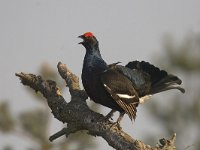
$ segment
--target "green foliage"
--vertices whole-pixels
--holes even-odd
[[[5,150],[11,150],[13,149],[9,146],[6,146],[2,149]]]
[[[165,55],[159,60],[157,60],[161,62],[159,63],[166,63],[165,65],[169,67],[182,69],[180,70],[185,71],[189,72],[187,73],[197,72],[195,71],[199,72],[200,70],[200,34],[191,33],[186,36],[180,44],[176,43],[174,39],[170,36],[169,35],[165,36],[163,45],[164,47]]]
[[[14,125],[14,120],[12,114],[11,116],[11,112],[10,112],[8,103],[4,102],[1,102],[0,105],[0,130],[4,132],[10,132],[13,130],[15,123]]]
[[[166,133],[170,135],[173,131],[177,133],[177,144],[178,149],[182,149],[188,147],[188,149],[200,149],[200,133],[200,99],[199,101],[200,93],[200,82],[199,78],[200,72],[200,34],[190,33],[180,44],[176,44],[175,40],[171,37],[167,36],[164,41],[164,46],[165,54],[158,60],[159,64],[163,64],[164,68],[166,68],[175,74],[179,74],[183,81],[184,87],[186,90],[186,94],[182,95],[178,93],[175,97],[169,97],[174,100],[171,100],[163,105],[161,103],[155,103],[155,101],[151,101],[150,107],[148,107],[149,110],[158,121],[165,129]],[[193,143],[187,143],[190,141],[190,137],[193,137]]]
[[[23,129],[27,132],[33,137],[39,141],[46,141],[48,138],[47,132],[48,132],[49,119],[49,115],[50,115],[47,111],[39,109],[34,109],[33,111],[25,112],[21,113],[19,119],[19,121]]]

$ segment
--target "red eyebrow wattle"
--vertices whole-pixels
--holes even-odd
[[[94,36],[93,33],[89,32],[87,32],[83,35],[86,37],[93,37]]]

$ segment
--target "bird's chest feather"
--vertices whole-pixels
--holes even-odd
[[[89,95],[92,95],[92,93],[96,93],[99,89],[100,88],[102,88],[102,84],[100,78],[101,74],[107,69],[107,64],[102,60],[98,57],[94,56],[87,56],[84,60],[83,68],[82,73],[82,82],[84,87],[86,91]]]

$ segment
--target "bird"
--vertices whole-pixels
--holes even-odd
[[[107,64],[101,55],[99,47],[99,43],[97,39],[92,32],[87,32],[77,37],[83,40],[79,43],[85,47],[86,51],[83,62],[82,72],[81,76],[84,89],[90,98],[92,100],[96,103],[100,104],[112,109],[106,116],[106,118],[110,118],[114,112],[119,111],[119,116],[116,122],[119,125],[125,113],[131,120],[135,120],[138,105],[145,102],[147,100],[154,94],[173,89],[178,89],[183,93],[185,92],[184,88],[178,86],[183,82],[176,76],[168,73],[164,70],[158,68],[148,62],[135,60],[130,62],[125,66],[119,65],[121,62],[111,64]]]

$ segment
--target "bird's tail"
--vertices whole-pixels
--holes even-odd
[[[145,73],[149,76],[150,76],[151,84],[151,89],[149,94],[153,94],[173,89],[178,89],[183,93],[186,91],[181,87],[179,86],[182,82],[177,76],[169,74],[167,72],[156,67],[147,62],[141,61],[142,62],[137,61],[134,61],[130,62],[125,66],[131,69],[136,69],[140,70]]]
[[[150,93],[153,94],[158,93],[164,91],[170,90],[173,89],[177,89],[181,91],[183,93],[185,93],[185,91],[182,87],[178,86],[183,82],[176,76],[172,75],[166,75],[168,76],[164,77],[160,80],[156,82],[151,85],[151,89]]]

